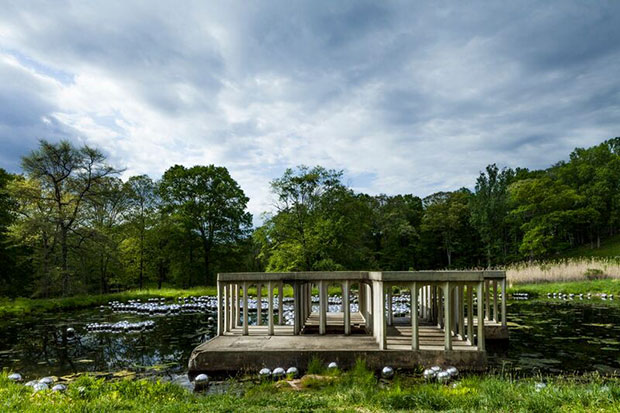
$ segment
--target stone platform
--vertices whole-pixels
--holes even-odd
[[[254,372],[263,367],[271,368],[296,366],[303,372],[311,359],[317,357],[325,363],[336,361],[341,368],[347,368],[353,365],[358,358],[364,359],[370,369],[380,369],[387,365],[400,369],[413,369],[419,366],[444,365],[453,365],[461,370],[480,370],[486,367],[486,352],[477,351],[476,347],[456,336],[453,339],[453,349],[449,351],[444,350],[444,331],[435,326],[422,324],[419,328],[419,340],[420,350],[411,351],[411,326],[395,326],[387,328],[387,349],[380,350],[379,345],[371,335],[361,333],[348,335],[338,334],[323,335],[303,333],[299,335],[294,335],[292,326],[275,326],[274,336],[268,336],[266,326],[250,326],[248,335],[242,335],[242,328],[235,328],[225,334],[216,337],[194,349],[189,361],[189,373],[190,377],[203,372],[212,375],[233,375],[245,371]],[[337,313],[332,317],[328,317],[328,327],[337,327]],[[309,325],[311,332],[313,322]]]

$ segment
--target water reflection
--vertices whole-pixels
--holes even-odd
[[[157,317],[154,329],[143,332],[130,334],[99,333],[89,332],[85,328],[87,323],[98,322],[113,322],[123,320],[140,321],[139,317],[114,314],[108,311],[89,310],[55,315],[51,314],[35,317],[29,316],[7,320],[0,323],[0,366],[10,368],[28,376],[56,375],[60,376],[76,372],[93,371],[142,370],[146,368],[163,368],[169,371],[183,371],[192,349],[212,336],[214,329],[213,323],[208,323],[208,314],[179,315],[171,317]],[[75,329],[75,337],[68,337],[66,330],[69,326]]]

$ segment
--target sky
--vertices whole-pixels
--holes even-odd
[[[443,2],[377,1],[113,1],[0,1],[0,167],[19,173],[21,157],[37,147],[39,139],[62,140],[99,147],[114,166],[124,168],[123,177],[146,173],[156,180],[172,164],[226,166],[250,199],[249,209],[257,218],[273,204],[268,183],[292,166],[317,165],[344,171],[345,182],[355,190],[372,194],[412,193],[418,196],[475,185],[476,176],[491,162],[501,167],[544,168],[568,156],[575,147],[587,147],[620,135],[620,2],[616,1],[465,1]]]

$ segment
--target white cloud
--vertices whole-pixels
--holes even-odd
[[[348,182],[358,190],[373,193],[413,193],[421,195],[473,185],[476,176],[489,162],[509,166],[544,167],[566,156],[574,146],[587,146],[617,135],[620,116],[620,29],[609,16],[619,17],[620,6],[613,4],[595,6],[564,2],[550,7],[534,3],[494,6],[487,3],[457,4],[442,8],[405,3],[339,2],[184,3],[182,7],[169,2],[113,3],[17,3],[7,6],[0,16],[0,144],[2,165],[16,170],[19,156],[36,146],[37,139],[66,136],[101,147],[116,165],[127,168],[124,176],[147,173],[157,178],[172,164],[214,164],[226,166],[251,199],[250,208],[255,217],[271,206],[268,182],[289,167],[306,164],[346,170]]]

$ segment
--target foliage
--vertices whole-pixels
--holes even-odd
[[[543,170],[501,169],[493,163],[480,173],[472,192],[466,188],[432,194],[422,199],[412,194],[376,195],[357,193],[344,183],[343,172],[318,166],[289,169],[270,183],[275,207],[264,214],[261,227],[251,229],[252,217],[247,211],[248,198],[225,167],[212,165],[187,167],[176,165],[168,169],[158,182],[143,174],[123,180],[114,177],[119,170],[109,165],[101,152],[88,146],[76,147],[65,141],[55,144],[42,141],[39,148],[23,158],[23,176],[0,172],[0,295],[46,297],[74,294],[105,293],[151,285],[190,288],[196,285],[213,285],[218,271],[286,271],[391,270],[502,267],[525,261],[532,263],[574,256],[620,256],[617,235],[620,217],[620,138],[614,138],[590,148],[576,148],[567,159]],[[558,278],[545,271],[531,270],[518,272],[537,281],[542,274],[552,280]],[[581,280],[587,268],[574,273]]]
[[[251,223],[252,217],[246,210],[248,199],[237,183],[229,174],[226,168],[212,165],[187,168],[180,165],[175,165],[166,171],[160,183],[160,192],[164,206],[171,212],[177,215],[178,219],[191,231],[197,233],[200,238],[203,249],[204,270],[205,284],[213,284],[214,278],[210,270],[211,255],[214,248],[224,244],[234,243],[247,236]]]
[[[593,374],[584,376],[516,378],[507,375],[467,376],[450,386],[424,382],[417,376],[397,375],[391,383],[380,383],[370,371],[356,367],[353,371],[346,372],[328,380],[316,380],[317,384],[295,391],[276,383],[244,383],[230,382],[228,391],[204,396],[193,394],[173,384],[159,380],[129,380],[107,381],[84,376],[71,383],[66,393],[40,392],[33,395],[31,388],[8,381],[6,372],[0,375],[0,407],[3,411],[50,412],[80,411],[89,412],[141,411],[158,412],[215,411],[389,411],[417,411],[452,410],[471,412],[488,411],[524,411],[539,412],[562,411],[617,411],[620,407],[620,381],[616,378],[606,378]],[[545,388],[536,387],[539,382],[545,382]]]

